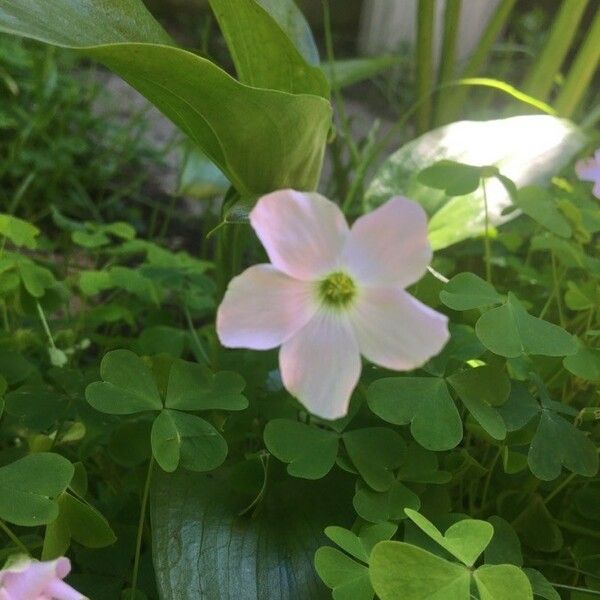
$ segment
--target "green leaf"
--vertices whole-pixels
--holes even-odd
[[[326,99],[310,94],[295,94],[243,85],[209,61],[185,50],[172,46],[169,38],[146,10],[140,0],[110,0],[100,3],[90,0],[55,0],[43,3],[36,0],[24,0],[17,5],[11,0],[0,0],[0,30],[61,46],[76,48],[112,69],[147,98],[199,146],[242,194],[251,196],[286,187],[307,190],[316,188],[331,120],[331,107]]]
[[[404,458],[406,450],[406,446],[401,436],[391,429],[380,427],[360,429],[345,432],[342,436],[346,450],[352,462],[361,476],[368,485],[376,491],[383,492],[389,490],[395,479],[392,471],[400,465]]]
[[[35,298],[40,298],[44,296],[47,289],[53,287],[56,283],[54,276],[50,270],[40,266],[29,260],[18,260],[18,269],[23,285],[29,294]]]
[[[64,554],[68,548],[71,539],[88,548],[101,548],[113,544],[117,539],[109,524],[100,512],[87,503],[68,493],[63,493],[58,501],[59,507],[59,517],[47,526],[42,555],[42,560],[53,560]]]
[[[525,573],[519,568],[513,565],[483,565],[473,572],[473,576],[480,596],[480,600],[513,600],[517,598],[524,600],[533,600],[533,594],[531,586]]]
[[[177,359],[173,363],[170,370],[165,403],[166,407],[182,410],[211,410],[215,409],[230,410],[242,410],[248,407],[248,401],[241,393],[245,387],[245,381],[239,374],[229,371],[224,371],[213,373],[202,365]]]
[[[372,553],[369,570],[374,590],[381,600],[449,600],[469,600],[470,571],[465,567],[440,558],[418,547],[403,542],[385,541],[376,545]]]
[[[524,571],[530,582],[534,595],[544,599],[545,600],[561,600],[560,594],[557,592],[544,575],[535,569],[527,568]]]
[[[144,329],[136,342],[135,347],[136,351],[142,355],[155,355],[164,353],[176,358],[180,357],[183,354],[187,332],[184,330],[173,327],[161,325],[156,325]]]
[[[490,542],[494,532],[493,526],[485,521],[470,519],[465,519],[451,525],[443,535],[430,521],[414,510],[406,509],[406,514],[418,527],[437,543],[470,568]]]
[[[433,377],[428,378],[402,377],[400,378],[385,378],[376,381],[369,386],[367,396],[369,406],[373,412],[386,421],[398,425],[411,424],[411,432],[416,441],[427,449],[439,451],[453,449],[462,440],[462,421],[443,379]]]
[[[178,183],[177,194],[179,196],[190,197],[202,200],[225,194],[230,186],[230,183],[218,168],[196,147],[188,143],[184,156]]]
[[[315,567],[319,576],[327,586],[333,590],[332,596],[334,600],[370,600],[375,596],[369,577],[369,569],[336,549],[329,547],[320,547],[315,554]]]
[[[152,426],[151,439],[152,449],[154,457],[163,470],[170,472],[175,471],[179,465],[189,470],[200,472],[214,470],[223,463],[227,455],[227,443],[215,428],[205,420],[197,416],[173,410],[163,410],[156,418]]]
[[[26,456],[0,469],[0,518],[16,525],[29,526],[37,526],[51,523],[58,515],[59,511],[57,499],[65,490],[73,477],[74,471],[73,465],[65,458],[57,454],[44,452]]]
[[[510,392],[510,381],[503,371],[487,365],[468,369],[456,373],[449,377],[448,381],[465,405],[473,417],[494,439],[501,440],[505,439],[507,431],[503,418],[495,407],[504,403],[507,399]]]
[[[38,228],[28,222],[8,214],[0,214],[0,237],[4,237],[11,241],[16,247],[24,247],[32,250],[37,247],[37,237],[41,231]]]
[[[21,354],[15,351],[4,348],[0,348],[0,372],[9,384],[12,385],[22,382],[35,372],[34,366]]]
[[[449,282],[445,284],[444,288],[440,293],[440,300],[447,306],[452,309],[461,311],[482,308],[487,306],[504,302],[505,298],[496,291],[492,285],[470,272],[456,274]]]
[[[328,62],[324,63],[322,67],[328,79],[330,86],[340,89],[348,86],[374,77],[380,73],[386,71],[402,62],[402,58],[394,55],[383,55],[383,56],[364,58],[356,58],[336,60],[332,63]]]
[[[532,548],[544,552],[556,552],[562,548],[564,542],[561,530],[557,525],[542,498],[539,495],[535,494],[530,498],[526,507],[517,518],[513,520],[513,525],[523,542]]]
[[[559,209],[553,196],[549,191],[539,187],[532,186],[528,186],[519,190],[517,196],[514,200],[519,209],[539,224],[560,237],[567,238],[571,236],[572,230],[568,221]]]
[[[563,359],[563,365],[567,370],[577,377],[590,381],[600,381],[600,350],[588,348],[584,346],[580,346],[575,354],[568,356]]]
[[[532,418],[538,414],[540,410],[540,406],[524,385],[518,382],[513,382],[511,391],[507,401],[501,406],[498,409],[509,432],[516,431],[522,428],[530,422]]]
[[[450,160],[441,160],[422,170],[418,173],[417,180],[420,184],[436,189],[443,190],[447,196],[461,196],[472,193],[478,189],[482,177],[481,168],[479,167]]]
[[[359,516],[365,520],[374,523],[379,523],[393,521],[399,521],[406,518],[405,508],[419,510],[421,506],[419,497],[411,490],[399,481],[395,481],[387,491],[383,492],[375,491],[365,484],[358,482],[356,492],[353,499],[353,506]]]
[[[332,526],[325,528],[325,533],[328,538],[353,557],[365,563],[368,563],[370,554],[374,546],[381,541],[390,539],[397,532],[397,526],[390,523],[381,523],[377,524],[368,524],[361,527],[358,533],[342,527],[336,526]]]
[[[334,432],[325,429],[309,426],[299,422],[285,419],[275,419],[266,424],[264,431],[264,439],[267,449],[278,459],[288,464],[287,470],[290,475],[307,479],[319,479],[325,476],[332,468],[337,457],[339,436]]]
[[[151,494],[151,509],[154,563],[159,597],[163,600],[277,600],[285,599],[328,600],[332,595],[320,581],[314,570],[313,556],[317,548],[327,543],[327,539],[322,532],[326,526],[334,524],[348,526],[354,518],[350,505],[351,481],[332,477],[317,482],[291,478],[284,481],[272,479],[258,511],[252,516],[239,514],[247,505],[247,496],[238,497],[218,473],[212,477],[181,471],[171,476],[159,471],[154,479]]]
[[[254,0],[210,0],[211,6],[222,32],[232,57],[240,81],[250,86],[270,89],[299,94],[305,93],[329,98],[329,86],[321,69],[307,62],[278,23],[262,5]]]
[[[529,450],[528,463],[532,473],[541,480],[550,481],[559,477],[563,466],[571,472],[588,477],[592,477],[598,472],[599,460],[595,445],[584,432],[578,429],[559,415],[549,410],[542,410],[539,424]]]
[[[100,371],[103,382],[95,382],[87,386],[85,393],[88,403],[101,412],[122,415],[152,410],[161,410],[163,406],[155,380],[151,372],[142,360],[135,354],[128,350],[115,350],[106,354],[102,359]]]
[[[485,563],[497,565],[506,564],[511,564],[520,567],[523,565],[523,559],[519,537],[509,522],[498,516],[492,516],[488,520],[492,525],[494,529],[494,534],[490,543],[486,549],[484,555]]]
[[[480,340],[490,351],[501,356],[513,358],[527,354],[553,356],[565,356],[577,353],[577,343],[574,337],[558,326],[528,314],[515,296],[509,292],[507,303],[498,308],[492,309],[483,314],[476,323],[476,333]]]
[[[366,204],[372,209],[396,195],[406,196],[422,204],[430,217],[429,226],[430,240],[434,249],[440,249],[468,238],[482,235],[485,230],[484,200],[481,188],[469,194],[449,199],[443,190],[437,191],[418,182],[418,172],[439,160],[453,160],[475,166],[493,165],[519,187],[531,184],[546,184],[561,167],[567,165],[586,143],[586,137],[569,121],[546,115],[533,115],[486,121],[461,121],[429,132],[405,145],[387,159],[376,174],[366,192]],[[517,210],[504,215],[502,210],[511,205],[510,194],[500,182],[495,179],[486,181],[490,225],[495,227],[519,214]],[[523,138],[522,131],[528,131],[527,140]]]

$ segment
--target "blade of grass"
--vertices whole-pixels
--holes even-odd
[[[431,122],[432,102],[431,93],[434,83],[433,50],[433,37],[435,0],[419,0],[417,16],[416,74],[416,80],[417,102],[421,102],[416,116],[417,130],[419,134],[428,130]]]
[[[460,76],[463,79],[475,77],[479,74],[482,67],[486,61],[492,46],[505,25],[516,3],[516,0],[501,0],[492,18],[489,20],[476,48],[467,62]],[[459,116],[462,107],[466,101],[469,90],[463,87],[457,89],[454,93],[448,96],[444,105],[440,105],[438,124],[444,124],[454,120]]]
[[[440,64],[439,84],[444,84],[455,79],[456,73],[456,52],[457,40],[461,14],[462,0],[447,0],[444,12],[444,20],[443,37]],[[441,108],[449,94],[446,88],[437,95],[434,123],[438,124],[441,117]]]
[[[581,46],[567,76],[564,84],[556,99],[555,104],[557,111],[561,116],[570,117],[579,105],[600,62],[600,9],[597,9],[595,16],[588,34]]]
[[[553,23],[547,40],[538,59],[532,67],[524,81],[522,87],[525,92],[541,100],[547,99],[553,86],[556,74],[558,73],[577,31],[577,27],[588,4],[588,0],[563,0],[562,5]]]

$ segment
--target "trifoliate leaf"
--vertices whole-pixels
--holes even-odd
[[[449,282],[445,284],[444,288],[440,293],[440,299],[445,305],[454,310],[463,311],[479,308],[500,303],[504,301],[505,297],[499,294],[492,285],[470,272],[456,274]]]

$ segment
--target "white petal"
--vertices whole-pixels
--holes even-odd
[[[424,305],[402,289],[393,287],[367,287],[362,289],[355,305],[350,313],[350,318],[355,330],[361,352],[368,360],[383,367],[400,371],[411,370],[423,364],[430,358],[439,353],[448,340],[449,336],[446,316]]]
[[[222,344],[227,347],[263,350],[277,347],[305,325],[317,311],[318,305],[313,283],[296,280],[279,271],[269,264],[252,266],[231,281],[224,298],[218,310],[216,323],[217,333]]]
[[[432,253],[427,234],[427,218],[422,206],[401,196],[392,199],[372,212],[358,219],[352,227],[344,251],[344,260],[350,271],[361,283],[369,285],[395,285],[406,287],[421,278],[431,260]]]
[[[347,412],[351,394],[359,379],[361,366],[358,344],[351,327],[345,315],[331,311],[322,310],[301,330],[282,346],[279,357],[281,374],[284,385],[309,411],[320,417],[331,420],[343,417]]]
[[[271,262],[275,267],[293,277],[304,280],[314,280],[338,268],[340,256],[348,233],[348,227],[344,217],[338,206],[317,193],[303,193],[292,190],[281,190],[262,197],[250,214],[250,222],[266,250]]]

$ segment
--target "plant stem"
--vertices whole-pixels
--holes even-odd
[[[564,521],[559,520],[555,520],[555,522],[560,528],[564,529],[573,533],[579,534],[583,536],[595,539],[600,540],[600,532],[594,531],[586,527],[580,526]]]
[[[559,280],[557,272],[556,258],[553,250],[551,254],[552,270],[554,285],[554,290],[559,314],[559,318],[561,327],[565,328],[566,324],[563,310],[561,297],[560,293]]]
[[[39,302],[36,299],[36,305],[38,314],[51,347],[55,350],[56,346],[52,334],[46,319],[45,314]]]
[[[431,92],[434,84],[433,51],[433,37],[435,4],[434,0],[419,0],[417,18],[416,76],[416,84],[417,98],[421,103],[416,117],[417,125],[417,133],[421,134],[428,130],[431,121],[432,105],[432,99]]]
[[[148,499],[154,464],[154,458],[151,456],[148,467],[143,493],[137,535],[133,570],[132,577],[131,592],[130,596],[131,600],[135,600],[137,585],[141,553],[141,549],[146,513]]]
[[[503,448],[504,447],[500,446],[497,451],[488,469],[486,476],[482,493],[481,510],[485,507],[488,493],[490,485],[493,472],[498,461],[501,456]]]
[[[488,202],[486,189],[485,178],[482,178],[481,183],[483,193],[484,207],[484,245],[485,257],[486,279],[488,283],[492,284],[491,248],[489,236],[489,221]]]
[[[543,499],[543,504],[547,504],[555,497],[566,487],[567,487],[576,476],[577,474],[573,473],[567,477],[555,488]]]
[[[197,347],[199,352],[208,365],[210,365],[210,360],[199,338],[195,328],[188,308],[184,304],[183,310],[189,330],[194,342]]]
[[[4,521],[0,520],[0,528],[15,545],[17,547],[25,554],[29,555],[29,550],[4,522]]]
[[[564,589],[572,591],[576,591],[581,593],[588,594],[596,596],[600,596],[600,591],[596,591],[584,588],[577,587],[561,584],[555,583],[551,583],[552,586],[556,588]]]

